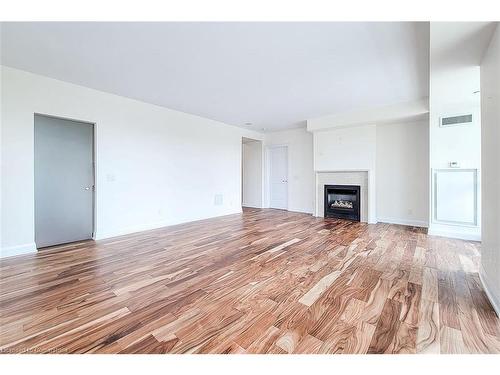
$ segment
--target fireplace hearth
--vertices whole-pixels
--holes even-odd
[[[324,216],[329,217],[346,219],[356,221],[360,221],[360,186],[350,185],[324,185]]]

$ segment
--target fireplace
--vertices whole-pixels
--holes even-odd
[[[324,217],[330,217],[339,218],[357,221],[360,221],[360,186],[350,185],[324,185]]]

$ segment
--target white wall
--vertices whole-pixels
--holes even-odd
[[[3,69],[0,68],[0,251],[2,249],[3,229],[2,221],[3,219],[2,210],[3,202],[2,204],[3,198],[2,200],[3,192],[3,181],[2,183],[3,176],[2,172],[4,169],[2,153],[3,144],[2,143],[3,133],[2,128],[3,130],[3,114],[2,116],[3,108]],[[1,37],[2,27],[0,23],[0,39]],[[0,63],[1,61],[1,49],[0,47]],[[2,256],[1,251],[0,252],[0,257]]]
[[[449,161],[459,161],[461,168],[475,168],[480,167],[481,158],[480,149],[481,132],[480,127],[481,122],[480,109],[480,95],[472,93],[480,88],[480,71],[478,66],[456,69],[450,69],[445,72],[438,71],[432,73],[432,90],[430,120],[431,142],[431,149],[432,155],[431,164],[432,168],[449,168]],[[472,125],[453,126],[444,128],[439,126],[439,118],[448,115],[466,114],[473,113],[475,120]]]
[[[469,27],[468,23],[447,23],[433,22],[430,26],[430,144],[430,217],[429,234],[475,240],[481,240],[481,207],[480,203],[481,181],[481,134],[480,95],[474,92],[480,90],[480,70],[475,55],[480,52],[475,50],[478,43],[468,37],[462,37],[462,32]],[[473,113],[474,124],[445,127],[439,125],[440,117],[464,114]],[[453,186],[460,186],[460,190],[449,191],[448,184],[442,188],[450,192],[438,196],[434,190],[440,189],[440,182],[450,178],[455,175]],[[477,176],[476,185],[472,182],[470,170],[476,170]],[[450,162],[458,162],[459,168],[450,168]],[[474,200],[474,190],[477,194]],[[437,172],[440,177],[436,178]]]
[[[314,131],[314,168],[316,172],[341,171],[368,171],[368,223],[374,223],[380,221],[407,225],[428,226],[428,190],[429,186],[428,177],[429,153],[428,122],[423,120],[413,121],[400,120],[385,124],[339,127],[334,126],[330,131]],[[319,210],[316,215],[321,216]]]
[[[472,96],[472,92],[479,89],[480,83],[479,67],[468,67],[441,74],[431,74],[432,82],[430,112],[430,157],[431,179],[430,189],[431,193],[430,208],[430,234],[476,240],[480,240],[481,210],[480,202],[481,182],[481,125],[479,95],[477,101],[460,101],[454,100],[454,92],[467,90]],[[437,220],[435,211],[440,209],[446,212],[448,205],[457,206],[458,202],[440,202],[435,193],[435,186],[436,170],[450,170],[449,162],[458,162],[461,170],[473,169],[477,171],[477,193],[476,202],[477,212],[476,217],[477,225],[465,225],[447,224]],[[469,124],[444,128],[439,126],[439,118],[443,116],[472,113],[474,117],[474,124]],[[474,189],[470,185],[467,190]]]
[[[500,26],[497,27],[490,44],[481,64],[481,104],[482,126],[482,215],[481,278],[491,300],[495,306],[497,313],[500,314],[500,193],[500,59]]]
[[[377,221],[427,227],[428,223],[429,211],[428,203],[429,197],[428,167],[429,163],[429,125],[427,120],[418,122],[377,125],[377,147],[376,151],[377,167]]]
[[[240,212],[241,208],[241,154],[242,136],[261,139],[263,135],[214,121],[55,80],[2,66],[2,210],[2,255],[34,251],[33,122],[34,112],[96,123],[96,237],[100,238],[210,217]],[[222,205],[215,205],[214,197],[218,194],[224,195]]]
[[[314,171],[375,169],[376,143],[376,129],[375,125],[369,125],[365,126],[356,126],[318,132],[314,132]]]
[[[243,147],[242,154],[242,206],[247,207],[252,207],[261,208],[262,206],[263,184],[263,171],[262,167],[263,163],[263,158],[262,141],[244,141],[242,147]]]
[[[292,130],[276,132],[266,134],[265,141],[265,146],[282,145],[288,145],[288,210],[298,212],[313,213],[314,207],[314,183],[313,160],[313,139],[312,134],[303,129],[296,129]],[[266,182],[265,206],[269,208],[269,189]]]
[[[314,132],[314,172],[346,171],[368,171],[368,223],[376,223],[376,181],[375,177],[376,171],[376,150],[377,148],[376,125],[366,125],[364,126],[354,126],[330,130]]]

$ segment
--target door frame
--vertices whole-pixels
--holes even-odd
[[[270,196],[271,192],[270,175],[270,155],[271,149],[283,147],[286,147],[287,151],[287,177],[288,181],[289,181],[290,177],[290,146],[288,142],[283,143],[268,145],[265,146],[265,207],[270,209]],[[287,206],[285,210],[289,211],[289,182],[287,184]]]
[[[96,240],[97,224],[97,177],[97,123],[89,120],[83,120],[76,118],[65,116],[56,115],[39,112],[34,112],[33,115],[33,152],[35,147],[35,141],[34,137],[35,131],[35,116],[42,116],[50,118],[65,120],[87,124],[92,126],[92,181],[93,185],[92,198],[92,240]],[[35,231],[35,213],[34,209],[35,203],[35,164],[33,158],[33,231]],[[34,232],[33,233],[33,241],[34,239]]]

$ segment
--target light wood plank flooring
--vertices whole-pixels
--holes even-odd
[[[240,215],[233,215],[100,241],[66,245],[28,255],[1,260],[0,300],[1,326],[0,352],[9,353],[27,352],[78,353],[500,353],[499,321],[486,297],[478,277],[479,248],[477,243],[427,236],[421,229],[385,224],[370,225],[340,220],[314,218],[309,215],[282,211],[249,209]]]

